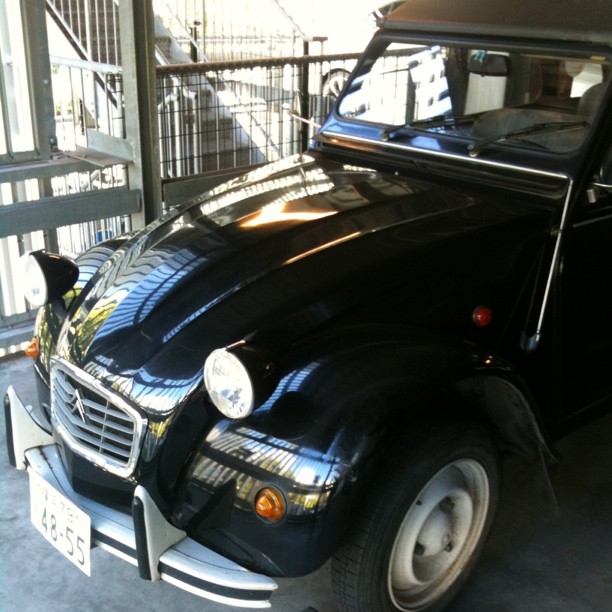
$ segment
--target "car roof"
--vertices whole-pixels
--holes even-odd
[[[536,39],[547,41],[569,41],[612,44],[612,2],[608,0],[408,0],[386,18],[383,27],[387,29],[464,34],[474,34],[501,37]]]

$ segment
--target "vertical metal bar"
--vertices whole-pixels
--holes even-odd
[[[68,21],[70,29],[72,32],[76,32],[73,21],[73,15],[72,4],[71,0],[68,0]],[[66,19],[64,10],[63,2],[62,0],[62,15],[64,15],[64,19]]]
[[[202,171],[201,166],[201,158],[198,144],[199,142],[199,123],[196,119],[200,110],[200,96],[194,96],[192,103],[192,138],[192,157],[194,161],[194,173],[198,174]],[[200,92],[202,87],[197,87]],[[199,78],[198,83],[199,85]]]
[[[278,114],[278,125],[277,129],[278,145],[278,149],[281,156],[284,156],[286,147],[284,140],[284,128],[286,117],[283,107],[284,100],[282,98],[279,103]],[[280,86],[282,94],[280,95],[284,95],[285,89],[284,85],[286,78],[285,72],[290,66],[285,65],[280,69],[279,74]],[[291,83],[294,81],[291,78]]]
[[[86,44],[86,40],[84,40],[82,29],[81,6],[80,2],[76,1],[77,30],[71,25],[72,32],[76,31],[78,40],[84,47],[90,59],[90,51]],[[71,20],[73,11],[71,9]]]
[[[0,107],[2,118],[2,123],[4,139],[7,153],[10,154],[13,152],[12,137],[9,116],[9,109],[4,76],[2,52],[0,48]]]
[[[192,62],[198,62],[199,57],[199,52],[197,43],[198,35],[198,28],[199,22],[193,20],[189,28],[191,38],[189,46],[190,46],[190,57]]]
[[[96,56],[95,61],[101,62],[105,61],[101,54],[101,47],[100,43],[101,39],[100,32],[100,23],[99,19],[100,13],[99,9],[98,0],[94,0],[94,8],[95,34],[95,38]]]
[[[120,43],[120,39],[119,30],[117,22],[118,13],[118,9],[114,1],[111,3],[112,11],[113,39],[115,42],[114,54],[115,52],[114,63],[116,65],[121,65],[120,50],[121,46]]]
[[[214,101],[214,115],[215,119],[214,124],[215,130],[216,144],[215,148],[217,165],[216,169],[221,169],[221,158],[220,154],[221,146],[221,128],[222,130],[219,108],[220,105],[218,95],[211,95],[209,99]],[[216,84],[216,89],[220,88],[222,83],[219,72],[215,72],[214,81]],[[207,138],[209,131],[207,131],[203,136]],[[207,147],[207,151],[210,157],[210,152]]]
[[[157,117],[157,96],[156,85],[154,17],[151,0],[122,0],[119,4],[119,29],[124,79],[125,113],[126,137],[132,144],[135,159],[128,165],[130,188],[141,190],[143,201],[143,211],[137,214],[135,221],[141,225],[152,220],[162,213],[162,198]]]
[[[28,80],[30,92],[30,102],[32,110],[32,122],[36,147],[43,159],[49,159],[51,155],[51,150],[56,147],[57,141],[55,130],[55,123],[48,40],[47,36],[45,6],[43,2],[23,2],[21,8],[24,46],[28,69]]]
[[[240,129],[241,129],[236,116],[237,108],[234,108],[233,113],[231,108],[230,111],[231,121],[232,149],[232,163],[234,167],[237,167],[238,134]],[[238,103],[240,103],[240,99],[238,99]]]
[[[32,123],[35,145],[42,159],[48,160],[57,148],[57,138],[51,76],[45,6],[43,2],[27,2],[21,4],[24,47],[27,60],[30,101],[32,112]],[[38,197],[51,196],[53,192],[50,179],[41,179],[37,181]],[[49,230],[45,236],[46,247],[51,251],[58,251],[58,236],[56,230]]]
[[[68,66],[68,74],[70,85],[70,94],[72,110],[72,143],[66,143],[66,136],[64,133],[64,141],[62,144],[62,148],[69,148],[71,149],[76,146],[77,133],[77,122],[79,109],[78,108],[78,98],[74,84],[73,75],[73,68]]]
[[[182,89],[182,87],[177,88],[178,92],[176,99],[176,106],[174,119],[175,125],[174,133],[175,133],[176,156],[178,163],[177,176],[185,176],[184,167],[184,156],[185,158],[183,143],[183,131],[181,128],[181,122],[184,117],[184,112],[183,103],[184,99]]]
[[[307,64],[303,64],[301,68],[300,82],[301,98],[301,116],[307,120],[310,118],[310,105],[309,82],[309,67]],[[306,122],[302,122],[301,129],[301,152],[305,151],[308,147],[309,141],[309,126]],[[304,40],[303,47],[303,54],[305,57],[309,56],[309,42]]]
[[[201,13],[199,16],[201,22],[200,35],[200,39],[198,43],[201,52],[201,56],[204,61],[206,58],[206,29],[207,25],[206,8],[206,0],[201,0]]]
[[[108,21],[107,1],[103,0],[103,19],[104,39],[106,42],[105,58],[105,62],[110,64],[111,63],[110,51],[108,43],[109,42]],[[117,41],[115,37],[113,40],[116,46]]]
[[[111,120],[111,108],[109,80],[110,76],[107,74],[103,74],[103,93],[105,128],[106,132],[111,135],[115,135],[114,134],[113,126]]]
[[[79,111],[81,116],[82,125],[81,126],[81,133],[85,138],[85,142],[87,145],[87,132],[88,124],[87,113],[86,94],[84,78],[84,70],[79,70],[80,90],[81,99],[80,97]]]

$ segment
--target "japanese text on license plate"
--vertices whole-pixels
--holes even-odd
[[[90,545],[91,523],[89,516],[62,494],[54,488],[35,472],[30,472],[31,521],[40,533],[56,548],[86,574],[90,576]]]

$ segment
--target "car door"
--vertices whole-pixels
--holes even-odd
[[[563,418],[577,417],[593,410],[603,409],[612,403],[612,188],[597,188],[595,193],[585,194],[571,212],[564,238],[560,272],[561,322],[561,379],[563,411]],[[605,183],[612,183],[612,175],[604,177]]]

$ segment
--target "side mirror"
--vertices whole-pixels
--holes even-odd
[[[477,51],[469,58],[468,65],[468,70],[470,73],[482,76],[494,76],[501,77],[510,75],[510,58],[505,55],[493,53],[488,53],[484,51]]]
[[[72,289],[78,278],[79,272],[78,266],[71,260],[56,254],[48,253],[42,249],[23,256],[24,264],[24,283],[25,297],[33,307],[40,307],[59,298]]]

